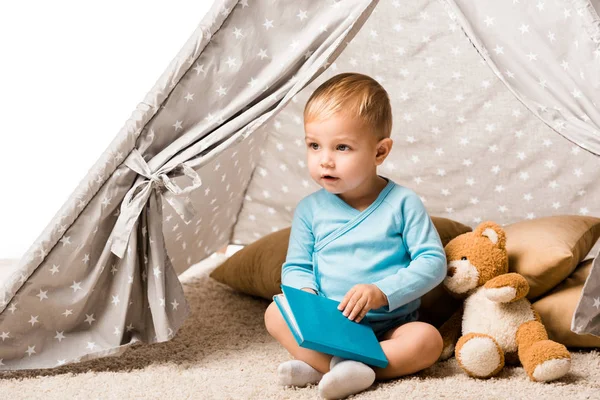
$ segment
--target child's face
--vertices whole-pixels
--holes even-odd
[[[323,120],[310,122],[305,124],[308,168],[312,179],[329,192],[336,194],[342,194],[356,189],[376,176],[376,168],[378,164],[376,158],[378,141],[374,134],[366,126],[356,119],[337,113],[333,117]]]

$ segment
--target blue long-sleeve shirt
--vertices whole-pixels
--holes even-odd
[[[420,297],[442,282],[446,275],[446,257],[440,238],[421,200],[415,192],[388,179],[388,183],[376,199],[367,209],[360,211],[347,204],[339,197],[322,189],[302,199],[295,210],[286,260],[282,267],[282,284],[298,288],[313,288],[320,295],[336,300],[341,301],[349,289],[360,283],[374,284],[386,295],[389,305],[369,311],[365,318],[371,321],[394,318],[410,313],[420,306]]]

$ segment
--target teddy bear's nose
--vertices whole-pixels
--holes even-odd
[[[447,275],[448,277],[452,277],[455,273],[456,271],[456,267],[449,267],[447,271]]]

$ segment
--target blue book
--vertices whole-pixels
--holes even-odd
[[[297,342],[300,347],[311,349],[319,352],[362,362],[369,365],[383,368],[387,366],[388,361],[375,334],[365,318],[358,323],[350,320],[337,308],[340,302],[281,284],[283,294],[275,295],[273,298]]]

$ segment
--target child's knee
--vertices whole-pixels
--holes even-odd
[[[428,325],[425,329],[428,334],[424,335],[427,339],[425,345],[427,354],[431,355],[432,359],[432,365],[439,357],[443,349],[443,340],[441,335],[439,331],[433,326],[428,324]]]
[[[265,326],[267,330],[272,336],[276,336],[276,335],[281,328],[283,323],[285,323],[281,314],[275,302],[272,302],[267,308],[265,312],[264,317]]]

